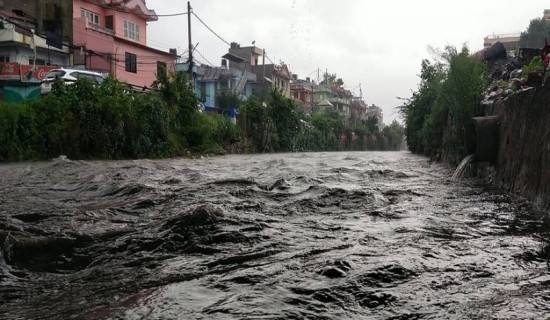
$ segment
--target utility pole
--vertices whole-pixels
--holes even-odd
[[[263,78],[265,78],[265,49],[262,49],[262,54],[263,58],[262,56],[263,73]],[[264,79],[261,80],[264,81]]]
[[[318,66],[317,73],[317,83],[319,86],[320,78],[320,70]]]
[[[189,55],[189,59],[188,63],[189,63],[188,71],[190,78],[191,84],[194,88],[193,73],[193,49],[191,34],[191,17],[192,9],[190,3],[190,1],[187,2],[187,6],[188,12],[187,10],[188,22],[188,29]]]

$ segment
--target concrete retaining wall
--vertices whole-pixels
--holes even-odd
[[[496,102],[492,114],[500,116],[501,120],[498,157],[496,162],[497,178],[502,186],[512,192],[520,194],[542,205],[550,205],[550,84],[546,87],[538,88],[515,94],[504,100]]]

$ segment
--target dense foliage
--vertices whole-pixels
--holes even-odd
[[[407,143],[411,151],[425,154],[437,159],[443,155],[451,162],[458,162],[466,153],[465,129],[471,118],[476,115],[478,107],[485,84],[484,75],[484,66],[482,62],[470,58],[468,50],[465,46],[459,53],[454,47],[447,47],[445,51],[440,54],[440,61],[433,63],[425,59],[422,63],[421,80],[418,90],[405,103],[401,109],[401,114],[405,118]]]
[[[241,102],[238,94],[233,90],[220,90],[216,95],[215,99],[216,101],[216,105],[219,107],[223,114],[229,115],[231,108],[238,108]]]
[[[97,86],[84,79],[68,85],[59,80],[54,83],[52,93],[38,99],[16,104],[0,103],[0,161],[8,161],[32,159],[46,159],[63,155],[73,159],[88,159],[153,158],[183,155],[189,152],[258,152],[348,150],[398,150],[403,139],[403,128],[396,122],[378,133],[376,120],[362,121],[351,127],[335,110],[325,110],[307,118],[293,99],[287,97],[277,90],[272,90],[265,104],[253,96],[240,103],[237,126],[224,116],[200,112],[197,99],[185,73],[174,74],[161,73],[150,92],[129,92],[125,85],[111,78],[106,79],[101,85]]]
[[[540,48],[544,46],[546,37],[549,42],[550,40],[550,21],[543,18],[538,18],[530,21],[530,23],[526,31],[521,33],[520,38],[520,42],[519,44],[520,48]]]

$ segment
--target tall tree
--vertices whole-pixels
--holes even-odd
[[[323,75],[323,79],[321,82],[321,84],[325,85],[329,85],[333,84],[337,82],[337,76],[335,73],[331,74],[327,72],[326,71]],[[342,83],[343,85],[343,82]]]
[[[293,139],[298,132],[299,114],[296,104],[293,99],[285,97],[281,91],[273,88],[270,93],[270,98],[268,104],[268,114],[272,121],[276,129],[277,135],[278,149],[282,151],[292,151],[292,145]]]
[[[520,47],[527,48],[539,48],[543,47],[545,42],[546,37],[550,42],[550,21],[543,18],[538,18],[530,21],[530,23],[526,31],[521,33],[520,38]]]

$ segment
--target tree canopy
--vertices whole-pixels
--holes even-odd
[[[530,23],[526,31],[521,33],[520,38],[520,47],[527,48],[540,48],[544,46],[546,37],[550,42],[550,21],[543,18],[538,18],[530,21]]]

